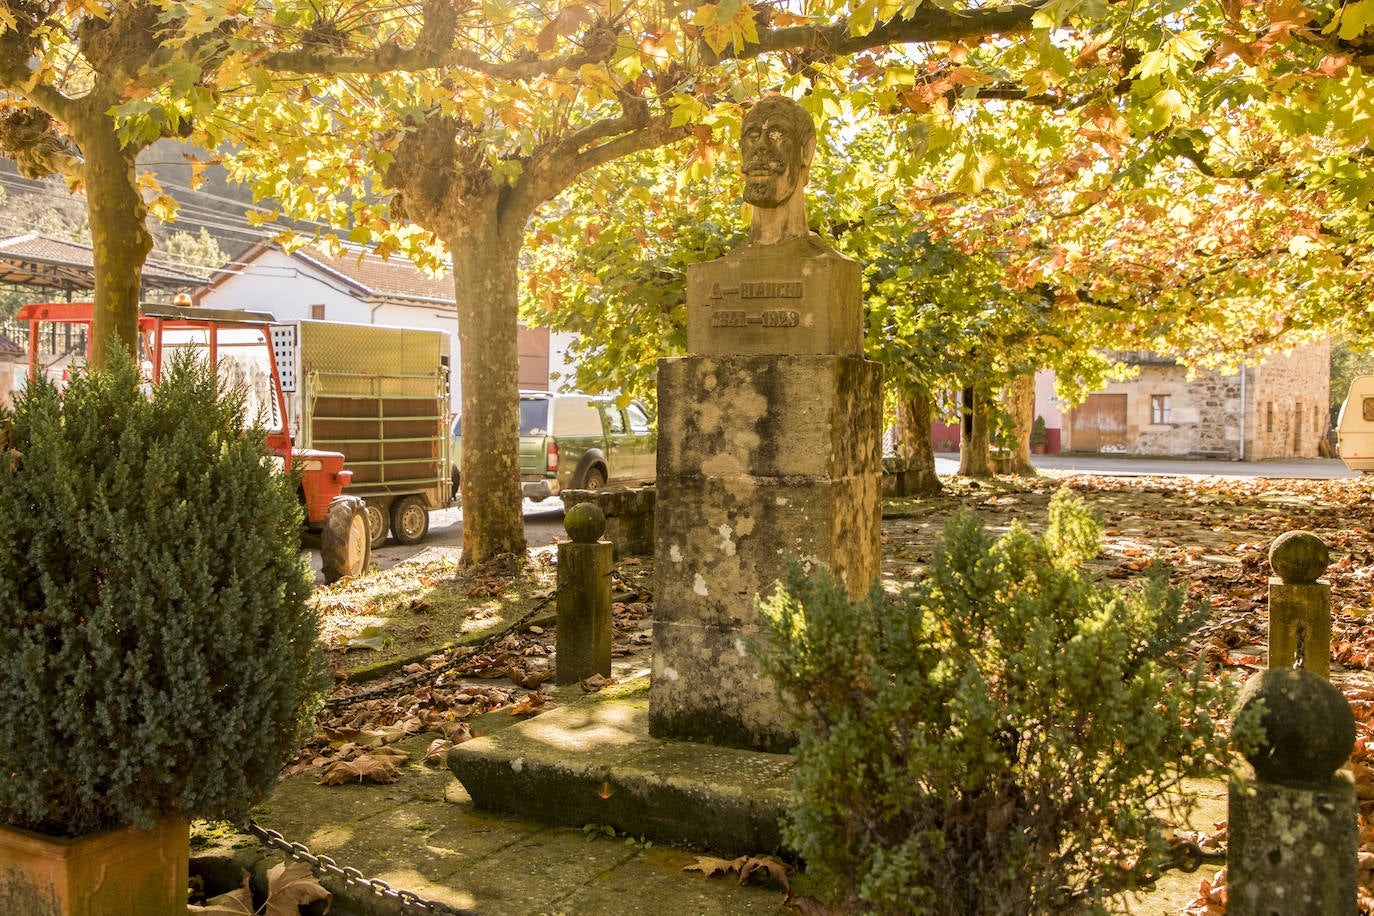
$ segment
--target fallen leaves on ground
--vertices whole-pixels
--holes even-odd
[[[710,856],[698,855],[694,864],[685,866],[682,871],[698,871],[709,878],[730,874],[738,875],[738,884],[743,885],[750,883],[757,876],[779,886],[785,891],[790,890],[789,875],[793,869],[785,862],[772,856],[741,856],[732,860],[716,858]]]
[[[188,913],[200,916],[299,916],[301,907],[323,901],[324,907],[317,912],[327,913],[332,900],[332,894],[315,878],[309,865],[299,862],[277,864],[268,871],[268,896],[261,908],[255,908],[248,872],[243,872],[243,884],[238,888],[210,899],[203,905],[188,904]]]
[[[339,785],[357,782],[371,782],[381,784],[388,784],[396,781],[400,774],[399,764],[408,758],[409,754],[393,748],[380,748],[370,753],[361,754],[355,757],[335,759],[324,766],[319,781],[321,785]]]

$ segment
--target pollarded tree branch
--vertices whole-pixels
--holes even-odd
[[[861,51],[890,45],[925,42],[951,41],[1028,32],[1032,27],[1033,17],[1045,4],[1045,0],[955,11],[921,6],[912,12],[881,23],[867,34],[851,35],[847,21],[821,26],[811,25],[760,28],[758,41],[737,50],[730,47],[714,54],[715,60],[747,59],[774,52],[793,50],[812,50],[836,57],[843,57]]]

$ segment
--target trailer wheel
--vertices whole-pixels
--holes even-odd
[[[370,547],[375,550],[385,542],[390,526],[390,519],[389,506],[383,501],[368,499],[364,501],[370,538]]]
[[[322,570],[326,583],[332,583],[346,576],[358,576],[366,571],[370,563],[370,540],[365,503],[356,497],[339,497],[330,504],[320,536],[321,542]]]
[[[429,514],[422,497],[411,495],[399,499],[393,504],[391,512],[391,523],[392,535],[397,542],[404,545],[412,545],[423,539],[429,528]]]

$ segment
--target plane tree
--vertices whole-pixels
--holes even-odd
[[[412,5],[349,3],[277,4],[270,43],[252,55],[272,92],[244,98],[230,119],[243,144],[234,167],[295,216],[348,210],[353,237],[432,261],[437,247],[451,259],[458,321],[464,448],[461,470],[465,562],[522,554],[525,546],[518,491],[517,380],[518,275],[530,217],[581,176],[628,155],[679,143],[699,153],[728,140],[744,101],[772,89],[801,95],[818,115],[837,107],[849,90],[835,61],[863,48],[917,41],[979,41],[1032,29],[1037,3],[990,7],[816,4],[800,16],[780,6],[728,3],[678,7],[644,3],[471,3],[430,0]]]
[[[189,136],[194,124],[214,107],[220,63],[246,20],[234,13],[244,3],[227,0],[180,3],[163,0],[100,2],[96,0],[1,0],[0,5],[0,153],[13,161],[27,178],[61,175],[73,192],[84,193],[94,259],[93,362],[100,365],[112,340],[134,349],[142,267],[153,243],[147,223],[148,214],[172,218],[176,201],[162,193],[154,174],[137,166],[137,155],[159,138]]]

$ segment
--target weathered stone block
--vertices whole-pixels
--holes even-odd
[[[616,560],[627,556],[651,556],[654,548],[655,504],[656,491],[654,487],[634,487],[630,488],[609,488],[597,490],[570,489],[562,491],[561,496],[566,511],[578,505],[590,503],[601,507],[606,519],[606,528],[604,536],[613,546]]]
[[[1352,916],[1357,912],[1358,858],[1357,803],[1354,784],[1341,773],[1326,786],[1319,788],[1292,787],[1245,778],[1231,779],[1228,803],[1228,916],[1289,916],[1300,913]]]
[[[830,249],[815,235],[762,247],[742,247],[715,261],[688,266],[688,351],[699,355],[754,354],[835,354],[860,357],[863,352],[860,264]]]
[[[858,358],[829,356],[672,357],[659,361],[658,476],[679,475],[726,477],[738,474],[761,476],[843,476],[881,472],[881,366]]]
[[[856,594],[865,591],[880,572],[881,369],[853,356],[691,356],[659,361],[660,407],[654,649],[650,725],[653,735],[772,750],[789,748],[795,738],[773,686],[760,677],[746,644],[759,636],[756,600],[774,590],[790,559],[829,566]]]
[[[655,618],[660,621],[683,620],[713,626],[748,626],[756,622],[755,598],[771,593],[789,561],[826,565],[857,595],[864,593],[879,572],[881,553],[880,476],[869,474],[841,478],[737,476],[727,477],[660,477],[656,559]]]
[[[651,673],[650,733],[656,737],[751,748],[764,752],[783,753],[795,746],[797,736],[786,711],[778,700],[773,682],[760,674],[748,646],[765,636],[754,626],[710,626],[683,620],[654,620],[654,650]]]

